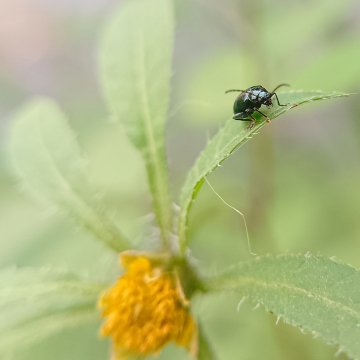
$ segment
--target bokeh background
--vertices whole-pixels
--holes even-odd
[[[92,274],[100,278],[117,271],[116,259],[86,233],[75,229],[68,220],[35,202],[24,194],[12,173],[8,152],[13,113],[26,99],[39,94],[54,97],[68,115],[89,162],[92,179],[100,188],[119,225],[135,241],[152,240],[151,214],[145,174],[139,154],[131,147],[122,130],[109,122],[97,77],[97,49],[102,25],[121,0],[1,0],[0,20],[0,266],[55,266]],[[173,194],[176,198],[187,171],[207,141],[231,115],[235,94],[224,95],[224,90],[261,84],[270,90],[280,82],[288,82],[295,88],[360,92],[360,2],[355,0],[222,0],[177,0],[176,5],[176,32],[172,86],[172,101],[167,129],[167,144]],[[264,128],[261,133],[235,154],[208,178],[222,197],[246,214],[253,249],[257,254],[274,253],[312,253],[335,257],[355,266],[360,267],[360,108],[359,95],[347,98],[312,104],[293,110]],[[274,316],[247,303],[237,310],[239,295],[195,299],[195,311],[203,320],[203,325],[220,359],[285,359],[334,359],[336,349],[281,323],[276,324]],[[225,266],[250,257],[241,218],[219,200],[205,183],[191,214],[190,245],[200,267],[214,273]],[[17,356],[16,360],[104,359],[108,345],[105,340],[96,341],[99,321],[90,326],[63,332]],[[160,359],[187,358],[183,351],[170,346]]]

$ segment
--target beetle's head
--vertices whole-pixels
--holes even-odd
[[[267,106],[272,106],[273,104],[270,96],[269,98],[264,101],[263,104]]]

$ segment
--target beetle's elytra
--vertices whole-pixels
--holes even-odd
[[[280,84],[271,92],[267,91],[265,88],[260,85],[252,86],[245,90],[241,90],[235,89],[228,90],[224,93],[235,92],[240,92],[240,93],[235,100],[233,108],[234,115],[233,120],[252,121],[249,125],[250,129],[254,127],[256,120],[253,115],[256,112],[260,113],[264,118],[265,116],[267,122],[271,121],[269,117],[259,110],[262,105],[270,106],[274,105],[271,98],[275,96],[279,106],[285,106],[288,104],[281,104],[277,95],[275,91],[283,86],[289,86],[289,84]]]

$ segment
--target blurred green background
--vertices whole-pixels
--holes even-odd
[[[35,202],[21,191],[21,186],[13,176],[7,150],[13,112],[27,99],[38,94],[53,96],[66,112],[89,161],[92,179],[99,187],[120,226],[136,242],[153,241],[152,218],[145,174],[139,154],[131,147],[122,130],[109,123],[97,77],[97,46],[102,25],[120,1],[2,0],[0,18],[0,265],[37,266],[51,265],[92,274],[98,278],[108,277],[117,271],[116,258],[87,234],[75,229],[68,220]],[[360,3],[355,0],[269,0],[177,0],[176,5],[176,32],[172,86],[172,99],[166,137],[173,195],[175,200],[186,173],[207,141],[232,114],[233,94],[224,95],[224,90],[261,84],[270,90],[281,82],[290,83],[294,89],[320,89],[358,92],[360,81]],[[360,267],[360,110],[359,95],[348,98],[319,103],[294,110],[272,123],[208,178],[222,197],[246,214],[253,249],[257,254],[274,253],[311,253],[333,256],[355,266]],[[275,317],[246,303],[238,310],[239,295],[195,299],[195,312],[203,321],[203,325],[220,359],[270,360],[301,359],[334,359],[336,350],[299,331],[276,321]],[[227,265],[249,258],[242,218],[223,204],[205,183],[191,214],[190,232],[192,252],[200,267],[214,273]],[[64,332],[34,347],[24,354],[16,355],[16,359],[104,359],[108,345],[105,340],[96,341],[98,322],[91,326]],[[159,358],[164,359],[185,358],[184,351],[170,347]]]

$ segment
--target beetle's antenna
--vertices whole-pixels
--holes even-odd
[[[229,89],[231,90],[227,90],[226,89],[225,94],[232,92],[243,92],[246,90],[233,89]]]
[[[275,89],[270,93],[274,94],[276,90],[283,86],[290,86],[290,84],[285,83],[281,83],[283,84],[279,84],[277,87],[276,85]]]
[[[245,229],[247,240],[247,244],[249,252],[251,255],[256,256],[257,254],[252,251],[251,246],[249,234],[246,220],[245,215],[237,209],[225,201],[216,191],[210,183],[206,176],[205,178],[204,176],[205,181],[206,181],[210,188],[215,194],[225,205],[229,207],[237,213],[242,217]]]

